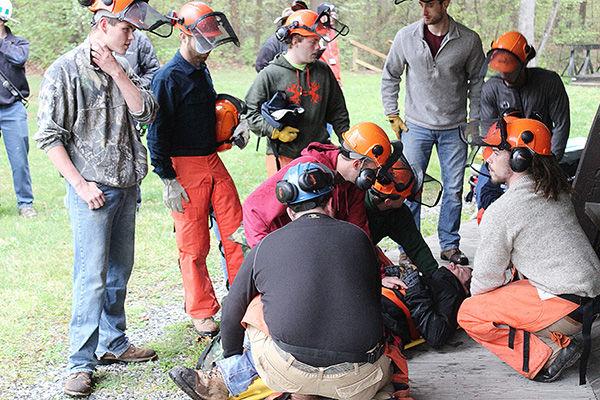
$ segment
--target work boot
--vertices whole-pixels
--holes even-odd
[[[70,396],[75,397],[82,397],[90,395],[92,391],[92,372],[77,372],[69,375],[64,383],[63,389],[64,393]]]
[[[573,365],[578,361],[582,353],[582,346],[580,342],[571,338],[571,342],[567,347],[560,349],[555,359],[548,367],[542,368],[534,378],[535,381],[540,382],[551,382],[556,380],[564,370]]]
[[[222,376],[218,369],[214,368],[208,372],[200,370],[198,371],[188,368],[179,366],[173,368],[169,371],[169,375],[176,385],[186,393],[191,398],[195,400],[227,400],[229,396],[229,392]]]
[[[111,353],[105,353],[99,360],[99,365],[106,365],[116,363],[121,363],[123,364],[141,362],[154,361],[158,359],[158,357],[155,351],[151,349],[147,348],[139,348],[130,343],[129,348],[120,356],[118,357]]]
[[[192,320],[195,330],[202,336],[206,336],[213,337],[220,331],[218,326],[212,317],[208,318],[204,318],[200,319],[193,318]]]
[[[450,248],[452,249],[445,250],[440,253],[440,259],[451,262],[456,264],[463,265],[469,265],[469,260],[465,254],[458,248]]]
[[[28,205],[18,209],[18,212],[21,217],[28,218],[33,218],[37,216],[38,214],[34,207],[32,205]]]

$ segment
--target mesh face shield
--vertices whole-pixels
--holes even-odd
[[[220,45],[231,42],[239,47],[240,43],[238,38],[227,18],[222,12],[213,12],[203,16],[197,20],[193,24],[185,27],[192,33],[195,39],[195,45],[196,51],[202,54],[208,53]]]

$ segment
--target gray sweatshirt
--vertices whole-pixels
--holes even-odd
[[[558,201],[548,200],[541,195],[534,193],[534,180],[527,174],[511,185],[505,194],[488,207],[480,225],[481,240],[475,258],[470,292],[474,295],[490,291],[508,283],[506,271],[511,264],[537,288],[554,295],[573,294],[581,296],[594,297],[600,294],[600,262],[578,222],[569,194],[561,194]]]
[[[479,108],[482,80],[480,73],[485,58],[480,37],[477,33],[456,22],[450,17],[450,27],[434,59],[424,38],[425,24],[420,20],[401,29],[396,35],[383,69],[381,92],[385,115],[398,114],[398,93],[402,74],[406,69],[406,85],[405,112],[407,121],[429,129],[454,129],[467,119],[467,97],[470,102],[470,119],[479,119]]]

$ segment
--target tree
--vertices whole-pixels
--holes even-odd
[[[531,0],[521,0],[520,4],[520,8],[518,24],[518,29],[526,38],[529,44],[535,46],[535,8],[536,2]],[[531,67],[536,65],[535,59],[530,62]]]

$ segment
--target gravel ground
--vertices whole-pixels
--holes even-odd
[[[157,386],[171,380],[156,363],[149,374],[147,368],[129,368],[125,365],[114,364],[109,366],[99,366],[94,376],[100,380],[107,375],[120,375],[127,381],[135,381],[142,379],[148,381],[148,390],[143,393],[138,393],[123,386],[115,389],[100,388],[87,398],[91,400],[119,400],[142,399],[154,400],[163,399],[189,399],[183,392],[176,390],[152,390],[151,386]],[[34,385],[25,385],[20,382],[4,382],[0,376],[0,399],[5,400],[11,399],[60,400],[73,399],[62,393],[62,387],[65,376],[64,366],[45,368],[39,379]],[[172,291],[173,294],[165,306],[160,307],[150,306],[146,312],[147,326],[142,329],[128,330],[127,334],[132,343],[146,343],[158,340],[166,333],[166,328],[174,324],[189,320],[181,306],[181,291]],[[222,299],[227,292],[221,278],[216,278],[213,283],[218,299]],[[132,299],[132,304],[136,301]]]

